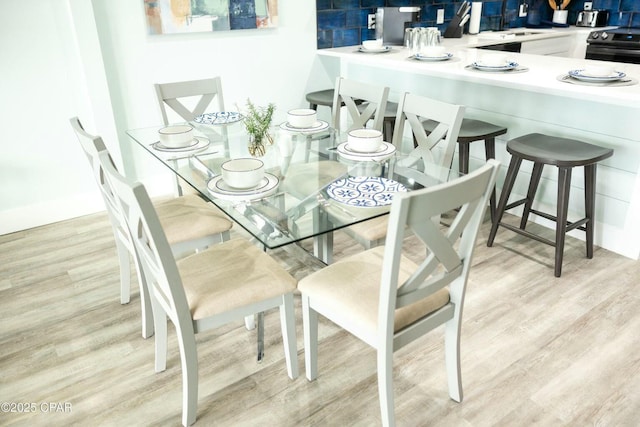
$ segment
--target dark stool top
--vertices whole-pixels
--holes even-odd
[[[463,118],[462,123],[458,137],[458,142],[463,143],[467,143],[479,140],[484,140],[488,138],[492,138],[496,136],[505,134],[507,132],[507,128],[479,120]],[[435,128],[438,123],[432,120],[426,120],[423,125],[427,133],[431,133]]]
[[[334,89],[327,89],[308,93],[306,95],[306,100],[312,104],[333,107]]]
[[[610,157],[613,155],[613,149],[606,148],[572,139],[557,137],[536,133],[532,133],[508,141],[506,147],[508,152],[518,157],[535,162],[565,167],[583,166],[595,163]]]

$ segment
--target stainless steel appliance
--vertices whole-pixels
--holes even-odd
[[[586,59],[591,59],[640,64],[640,28],[628,27],[622,27],[613,29],[592,31],[587,38]]]
[[[608,25],[609,15],[609,11],[605,10],[584,10],[580,12],[579,11],[576,26],[581,27],[602,27]]]
[[[405,28],[408,28],[412,22],[417,22],[421,18],[419,17],[420,7],[379,7],[376,12],[376,16],[375,29],[376,39],[382,39],[384,45],[404,45],[404,40]]]

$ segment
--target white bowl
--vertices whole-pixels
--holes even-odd
[[[186,147],[193,144],[194,137],[193,134],[193,127],[189,125],[172,125],[162,128],[158,131],[161,145],[171,148],[179,148]]]
[[[372,129],[362,128],[364,129],[357,129],[353,130],[348,133],[347,145],[349,149],[358,152],[369,153],[377,151],[382,144],[383,140],[382,132]]]
[[[363,49],[364,48],[368,50],[377,50],[383,48],[382,39],[376,39],[374,40],[366,40],[362,42]]]
[[[502,54],[484,54],[478,62],[479,65],[493,67],[497,67],[504,66],[508,63],[508,59],[506,55]]]
[[[264,177],[264,164],[261,160],[254,158],[239,158],[226,161],[221,166],[222,178],[225,183],[231,187],[241,189],[251,188],[257,186]]]
[[[311,127],[316,123],[317,119],[317,114],[315,110],[311,109],[295,109],[289,111],[287,115],[287,121],[289,126],[296,128],[307,128]]]
[[[432,57],[436,58],[438,57],[442,57],[446,54],[444,46],[424,46],[426,47],[422,47],[419,54],[425,57]]]
[[[588,66],[580,73],[585,76],[592,77],[607,77],[611,76],[614,72],[614,68],[607,66]]]

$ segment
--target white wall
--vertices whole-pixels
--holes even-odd
[[[139,177],[154,176],[161,169],[135,171],[131,161],[136,152],[125,133],[127,129],[160,124],[160,119],[152,83],[202,78],[218,75],[222,77],[227,109],[232,110],[249,97],[258,104],[275,102],[280,112],[304,105],[304,91],[331,86],[332,80],[316,67],[315,0],[279,0],[279,28],[263,30],[238,30],[226,32],[154,36],[146,35],[143,0],[1,0],[0,5],[0,51],[3,57],[0,109],[6,129],[0,145],[0,235],[104,209],[86,161],[68,124],[69,117],[79,116],[89,131],[103,136],[107,145],[117,156],[121,153],[125,171]],[[156,192],[171,191],[170,178],[165,181],[150,181]]]

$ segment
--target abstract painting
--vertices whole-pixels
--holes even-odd
[[[203,32],[245,29],[260,29],[277,27],[278,20],[277,5],[277,0],[143,0],[144,4],[148,34],[152,35],[163,34]]]

